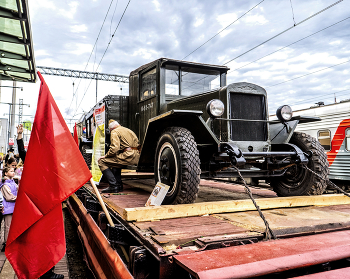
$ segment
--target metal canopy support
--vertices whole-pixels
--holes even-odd
[[[19,99],[19,124],[23,123],[22,122],[23,108],[23,99]]]
[[[42,74],[59,76],[63,76],[75,78],[93,79],[97,81],[98,80],[110,81],[114,82],[129,83],[129,77],[127,76],[108,74],[95,72],[83,71],[74,70],[58,68],[45,67],[41,66],[37,66],[37,70]]]
[[[96,104],[98,100],[98,80],[96,77]]]
[[[16,103],[16,81],[13,81],[13,87],[12,100],[11,115],[10,117],[11,121],[11,125],[9,126],[10,132],[10,138],[12,138],[14,137],[15,123]]]

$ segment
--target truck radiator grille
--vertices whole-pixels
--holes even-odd
[[[265,97],[264,95],[248,94],[230,92],[230,118],[233,119],[256,120],[266,120],[266,112]],[[236,141],[267,141],[267,122],[234,121],[230,121],[231,140]]]

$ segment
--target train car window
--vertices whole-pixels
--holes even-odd
[[[331,132],[328,130],[320,130],[322,131],[318,131],[318,140],[327,152],[331,150]]]
[[[141,94],[140,99],[143,100],[156,94],[156,68],[153,69],[143,74],[141,80]]]
[[[345,138],[346,136],[345,141],[345,147],[347,151],[350,151],[350,128],[346,129],[345,134]]]

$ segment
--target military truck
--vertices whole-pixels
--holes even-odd
[[[139,137],[142,147],[137,170],[147,172],[154,171],[155,180],[171,186],[163,204],[193,203],[196,199],[199,189],[200,178],[226,178],[239,177],[239,173],[245,178],[263,179],[269,182],[278,196],[307,195],[315,195],[322,194],[326,187],[326,180],[328,176],[328,164],[325,152],[320,143],[307,134],[294,131],[298,124],[321,120],[319,118],[302,116],[293,117],[292,109],[287,105],[281,105],[277,110],[275,119],[270,121],[268,112],[267,93],[264,88],[251,83],[241,82],[226,84],[227,67],[161,58],[131,71],[129,81],[129,97],[108,96],[98,103],[106,103],[110,110],[117,113],[106,113],[106,123],[111,118],[118,120],[121,124],[133,130]],[[93,116],[91,111],[85,116],[83,124],[86,128],[86,139],[82,147],[92,140],[90,134]],[[108,149],[109,135],[106,129],[106,152]],[[125,98],[123,105],[120,98]],[[126,109],[128,117],[125,117]]]

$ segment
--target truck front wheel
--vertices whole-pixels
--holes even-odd
[[[155,157],[155,179],[156,183],[159,181],[170,186],[170,188],[162,204],[178,204],[193,203],[196,199],[198,194],[200,179],[200,165],[199,154],[196,143],[192,134],[187,129],[179,127],[171,127],[162,134],[157,145]]]
[[[328,179],[328,170],[329,164],[327,160],[327,156],[324,149],[316,139],[304,133],[294,132],[290,141],[290,143],[297,145],[304,152],[311,150],[313,154],[307,165],[308,167],[323,178],[323,179],[313,174],[301,166],[297,165],[288,168],[284,176],[271,179],[271,185],[278,196],[290,196],[313,195],[319,195],[323,193],[327,186],[325,179]]]

